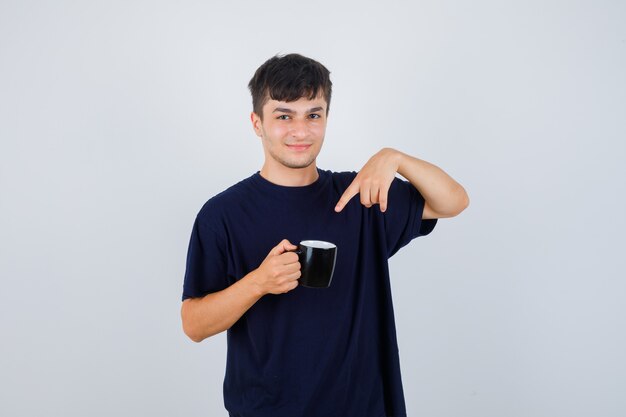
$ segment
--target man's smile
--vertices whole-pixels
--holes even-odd
[[[311,144],[287,144],[287,147],[292,150],[297,151],[303,151],[308,150],[311,146]]]

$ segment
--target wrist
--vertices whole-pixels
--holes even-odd
[[[249,273],[242,279],[247,285],[250,292],[255,296],[259,298],[263,297],[267,292],[264,291],[259,279],[259,270],[254,270]]]
[[[401,173],[402,168],[406,163],[407,155],[402,152],[392,148],[384,148],[383,151],[385,152],[396,172]]]

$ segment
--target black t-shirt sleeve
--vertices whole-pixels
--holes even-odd
[[[407,181],[395,178],[389,190],[387,209],[383,215],[385,228],[388,258],[392,256],[401,248],[417,237],[429,234],[434,228],[438,219],[422,219],[425,201],[423,197],[415,187]]]
[[[182,299],[201,297],[207,294],[225,289],[228,285],[227,274],[227,241],[223,233],[218,232],[215,228],[210,226],[197,217],[194,222],[188,249]]]

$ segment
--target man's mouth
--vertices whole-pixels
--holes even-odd
[[[311,144],[287,144],[288,148],[295,151],[302,151],[306,150],[310,148]]]

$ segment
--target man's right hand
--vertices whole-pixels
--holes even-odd
[[[184,331],[192,340],[199,342],[207,338],[230,328],[249,309],[262,297],[267,294],[282,294],[290,291],[297,287],[301,268],[297,254],[292,251],[298,248],[285,239],[273,248],[259,267],[223,290],[208,294],[203,297],[186,299],[183,303],[181,310]]]
[[[294,289],[298,286],[298,279],[301,275],[301,266],[296,253],[290,251],[296,250],[297,246],[293,245],[287,239],[283,239],[278,245],[273,248],[259,267],[254,271],[255,281],[261,290],[262,294],[281,294],[286,293]]]

